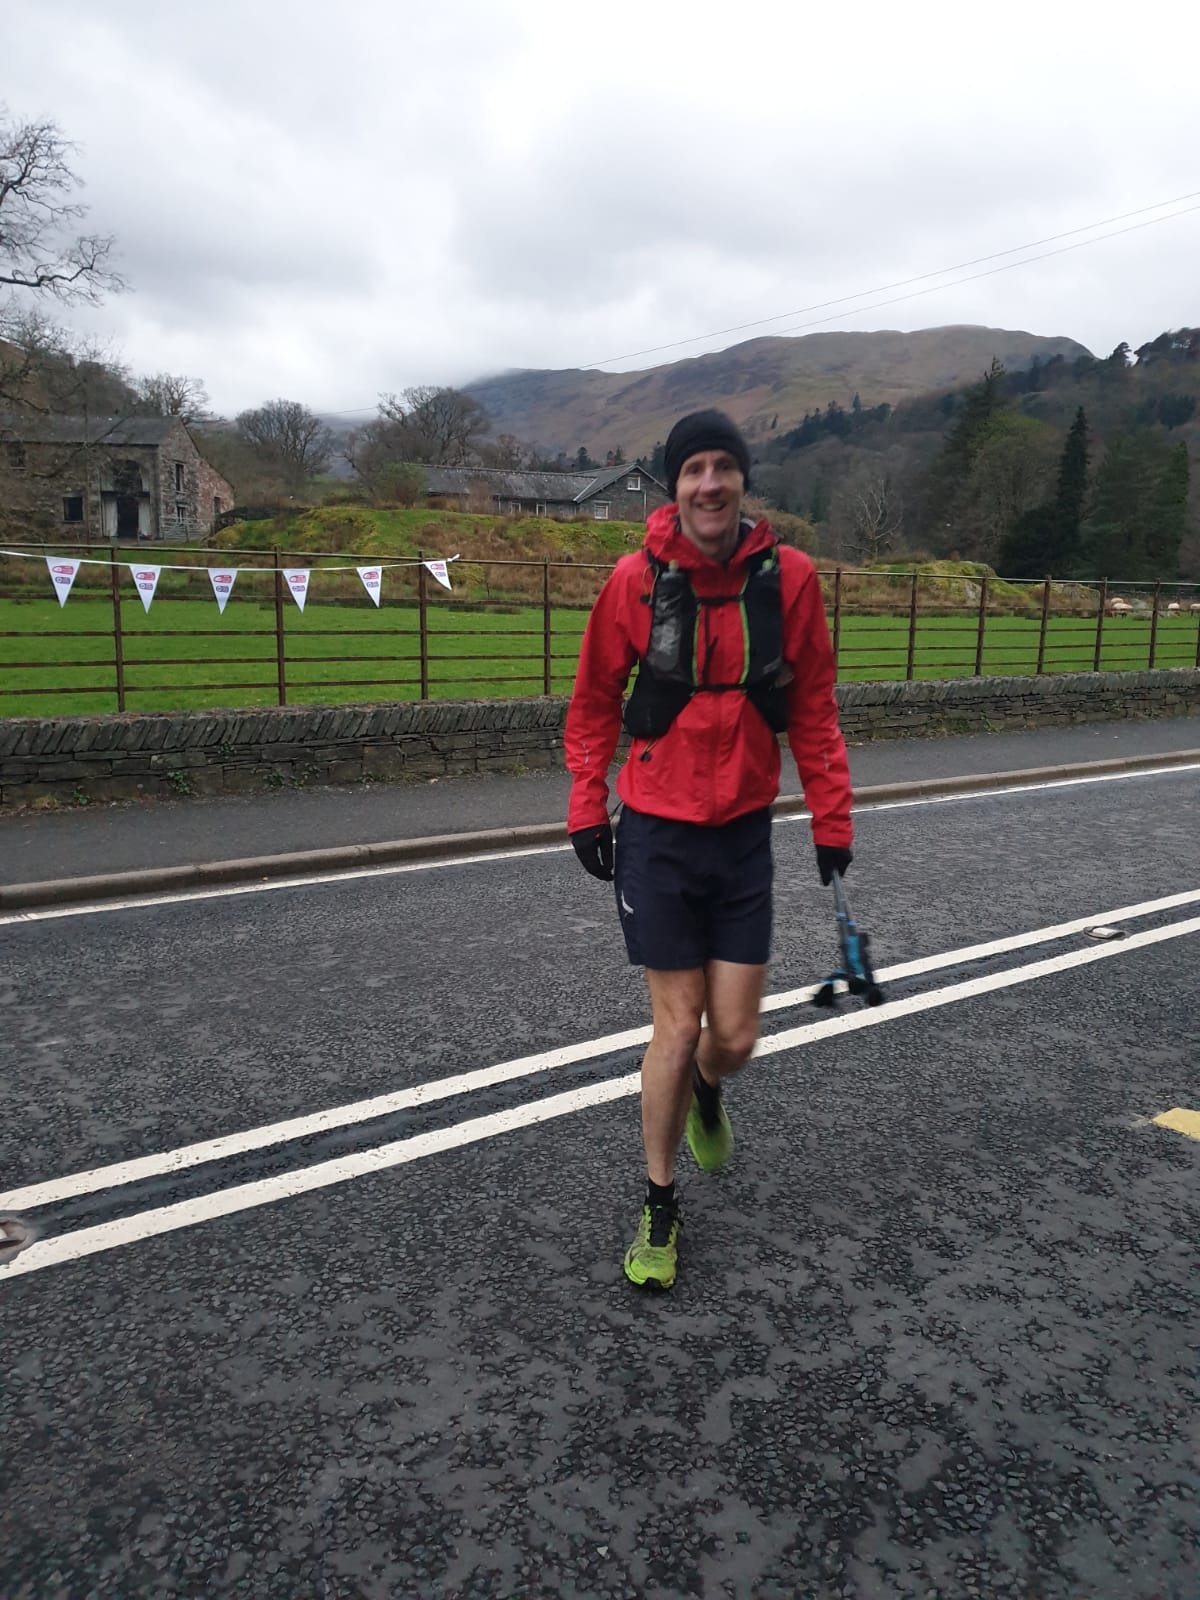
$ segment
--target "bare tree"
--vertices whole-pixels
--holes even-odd
[[[77,408],[89,400],[122,404],[129,399],[124,372],[94,349],[74,340],[44,312],[45,303],[98,303],[106,292],[120,291],[125,283],[110,265],[112,237],[73,232],[73,225],[86,215],[86,208],[72,198],[81,182],[70,166],[75,150],[53,121],[16,121],[0,107],[0,407],[15,411],[49,412]]]
[[[384,476],[390,468],[402,466],[411,460],[407,447],[407,438],[403,425],[380,415],[360,428],[352,430],[345,439],[342,456],[372,494],[378,492]]]
[[[902,508],[898,493],[887,474],[864,464],[854,471],[837,491],[833,514],[837,532],[851,559],[863,565],[879,561],[898,541],[902,528]]]
[[[456,389],[425,386],[408,388],[401,396],[382,395],[375,419],[348,435],[344,451],[345,459],[373,494],[380,492],[383,477],[389,469],[404,464],[471,465],[482,458],[488,465],[521,464],[521,445],[508,435],[488,444],[480,443],[488,428],[488,416],[476,400]]]
[[[104,293],[122,289],[123,281],[109,264],[114,242],[111,236],[81,233],[71,237],[71,225],[85,217],[87,208],[70,198],[82,183],[69,164],[76,150],[53,121],[23,122],[10,120],[6,109],[0,106],[0,286],[68,302],[98,302]]]
[[[401,396],[388,394],[380,398],[379,419],[396,427],[395,441],[403,446],[408,460],[431,464],[462,465],[472,461],[477,443],[487,431],[489,421],[486,411],[477,401],[462,391],[449,387],[418,386],[406,389]]]
[[[203,456],[233,486],[236,504],[240,506],[276,504],[289,493],[288,484],[277,462],[263,457],[262,453],[231,427],[210,427],[205,429],[203,441]]]
[[[190,376],[162,372],[137,379],[134,385],[141,409],[151,415],[178,417],[185,423],[202,420],[208,415],[209,398],[204,381]]]
[[[312,412],[300,402],[278,399],[241,413],[236,419],[237,433],[252,448],[262,464],[275,468],[293,494],[299,491],[307,480],[326,470],[330,462],[334,443],[331,430]]]
[[[508,470],[519,470],[526,466],[531,453],[512,433],[503,433],[477,444],[476,451],[482,466]]]

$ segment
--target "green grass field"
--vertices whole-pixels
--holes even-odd
[[[274,606],[254,598],[231,599],[223,617],[212,601],[158,597],[148,616],[132,594],[121,606],[127,711],[268,706],[278,702]],[[115,711],[117,707],[111,601],[85,592],[72,595],[62,610],[54,599],[0,599],[0,717]],[[288,704],[416,699],[420,684],[418,612],[412,605],[335,605],[310,598],[303,614],[287,599],[284,620]],[[516,696],[543,693],[544,617],[540,607],[495,611],[457,609],[432,599],[428,609],[429,691],[431,698]],[[906,676],[908,619],[903,617],[842,616],[838,675],[844,680],[897,679]],[[977,619],[973,617],[919,617],[913,676],[924,679],[966,676],[975,671]],[[1037,619],[997,616],[989,619],[981,668],[985,674],[1031,674],[1036,668],[1039,627]],[[1044,670],[1055,672],[1093,669],[1095,619],[1051,617]],[[1101,669],[1141,669],[1149,663],[1150,620],[1105,619]],[[552,610],[552,691],[569,692],[587,612],[581,608]],[[1196,665],[1200,618],[1187,615],[1159,620],[1154,664],[1165,667]]]

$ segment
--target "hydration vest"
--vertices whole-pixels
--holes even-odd
[[[631,736],[640,739],[662,738],[695,693],[741,692],[776,734],[787,730],[789,689],[779,681],[784,669],[782,595],[778,547],[774,545],[749,558],[741,591],[732,595],[698,596],[685,569],[646,553],[653,578],[651,593],[640,598],[653,609],[647,652],[640,659],[636,682],[623,710],[623,722]],[[708,641],[706,609],[724,605],[739,605],[745,644],[743,674],[734,682],[710,682],[707,675],[708,660],[716,641]]]

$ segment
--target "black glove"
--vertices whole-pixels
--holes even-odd
[[[815,846],[818,868],[822,884],[826,886],[830,885],[834,871],[844,876],[853,858],[850,848],[818,844]]]
[[[613,880],[614,844],[612,828],[606,820],[604,823],[572,832],[569,837],[580,862],[590,875],[603,881]]]

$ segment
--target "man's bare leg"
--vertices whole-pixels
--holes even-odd
[[[700,1072],[706,1082],[715,1087],[724,1078],[740,1071],[750,1057],[758,1038],[760,1009],[766,982],[768,967],[714,960],[708,963],[705,972],[707,1024],[700,1035],[696,1056]]]
[[[673,1181],[676,1155],[682,1137],[692,1092],[691,1069],[701,1035],[701,1020],[706,1004],[706,973],[702,967],[680,971],[646,970],[652,1008],[653,1034],[642,1063],[642,1125],[648,1177],[656,1185],[667,1186]]]

